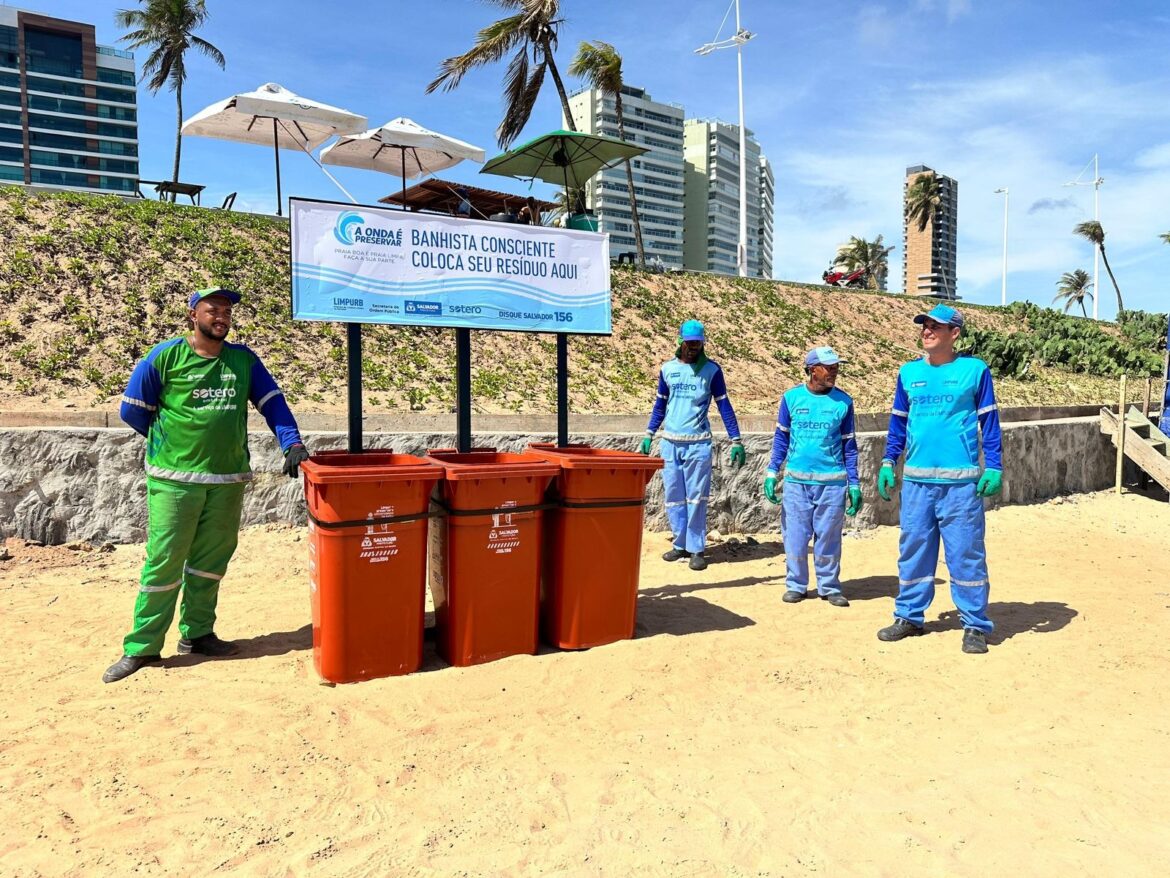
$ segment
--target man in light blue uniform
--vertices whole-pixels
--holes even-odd
[[[878,632],[879,640],[894,641],[924,633],[925,613],[934,597],[934,579],[941,537],[950,578],[952,597],[964,626],[963,652],[987,653],[986,635],[994,629],[987,615],[989,579],[985,548],[985,518],[982,498],[1000,493],[1002,476],[1000,425],[990,370],[981,359],[956,354],[954,347],[965,321],[959,311],[943,303],[913,320],[922,326],[923,358],[903,365],[898,375],[884,457],[878,479],[878,493],[887,500],[897,481],[894,468],[904,449],[906,453],[901,494],[899,580],[894,623]],[[979,456],[981,435],[985,466],[981,474]]]
[[[770,502],[779,504],[775,490],[780,467],[786,462],[783,492],[782,523],[787,572],[785,602],[794,603],[805,599],[809,582],[808,546],[812,540],[819,597],[840,608],[850,604],[841,591],[840,578],[842,533],[845,515],[854,516],[863,504],[858,472],[852,397],[835,387],[841,358],[829,347],[816,347],[804,358],[808,381],[789,390],[781,398],[770,460],[764,483],[764,493]]]
[[[712,436],[708,414],[711,401],[715,402],[732,443],[729,460],[731,467],[741,467],[746,458],[735,414],[729,400],[722,369],[704,355],[705,334],[703,324],[696,320],[687,320],[680,329],[676,358],[661,366],[657,396],[639,452],[649,455],[653,436],[660,427],[664,428],[660,449],[665,465],[663,472],[666,511],[673,535],[673,548],[662,556],[668,562],[690,557],[689,565],[692,570],[706,569],[707,562],[704,556],[712,469]]]

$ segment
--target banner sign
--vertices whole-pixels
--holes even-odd
[[[556,333],[603,334],[611,333],[611,301],[608,236],[550,227],[491,222],[365,206],[290,199],[293,319]]]
[[[1170,435],[1170,317],[1168,317],[1167,336],[1167,352],[1165,361],[1164,374],[1163,405],[1160,419],[1159,428],[1164,434]]]

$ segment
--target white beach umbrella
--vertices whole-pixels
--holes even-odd
[[[356,135],[344,136],[321,152],[322,163],[381,171],[400,176],[404,193],[406,180],[421,176],[451,167],[466,159],[482,163],[485,158],[484,149],[430,130],[405,117],[399,117],[381,126]]]
[[[277,214],[282,214],[279,149],[299,149],[309,154],[332,136],[353,133],[363,130],[369,123],[366,117],[300,96],[274,83],[268,83],[253,91],[233,96],[212,104],[183,123],[181,133],[186,136],[198,136],[273,146],[276,160]]]

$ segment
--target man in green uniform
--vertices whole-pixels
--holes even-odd
[[[251,402],[267,421],[285,455],[284,472],[294,479],[308,456],[293,417],[278,386],[255,353],[246,346],[225,342],[239,293],[218,287],[195,292],[188,301],[193,333],[157,344],[133,371],[121,405],[121,418],[146,438],[145,463],[149,519],[146,554],[131,632],[124,639],[124,655],[103,674],[104,683],[119,681],[161,658],[161,649],[181,592],[178,653],[223,656],[237,652],[237,645],[220,639],[213,633],[219,585],[236,547],[245,485],[252,479],[247,442],[247,402]]]

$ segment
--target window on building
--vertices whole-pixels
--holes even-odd
[[[10,165],[0,165],[0,180],[4,180],[24,182],[24,171],[22,167],[14,167]]]
[[[136,86],[136,79],[133,72],[99,67],[97,70],[98,81],[117,85],[132,86]]]
[[[82,51],[82,41],[80,35],[54,33],[33,28],[25,27],[24,32],[26,70],[61,76],[79,78],[83,77]]]
[[[0,26],[0,66],[16,69],[19,69],[18,38],[17,29],[9,26]]]

